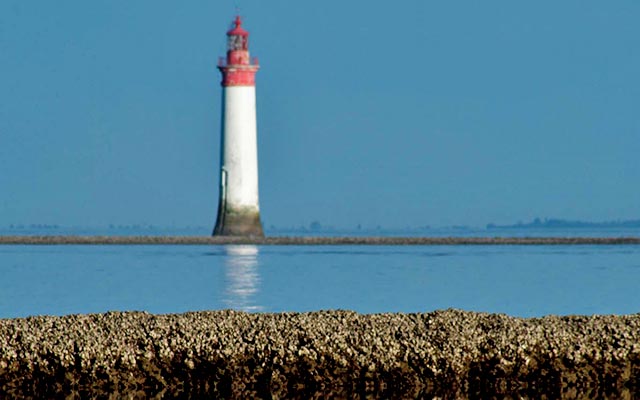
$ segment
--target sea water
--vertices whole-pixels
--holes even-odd
[[[189,311],[232,309],[253,312],[300,312],[331,309],[343,309],[366,313],[399,312],[425,312],[449,308],[498,313],[527,317],[554,314],[626,314],[640,312],[640,246],[266,246],[54,246],[0,245],[0,318],[139,310],[154,313],[179,313]]]

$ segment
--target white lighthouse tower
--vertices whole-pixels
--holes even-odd
[[[258,185],[257,134],[255,76],[259,68],[258,59],[251,59],[248,47],[249,33],[242,28],[242,21],[239,15],[234,22],[234,26],[227,32],[228,46],[226,58],[221,56],[218,67],[222,74],[223,96],[222,101],[221,153],[220,190],[217,220],[213,234],[227,236],[264,236],[260,219]]]

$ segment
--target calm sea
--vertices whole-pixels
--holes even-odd
[[[257,312],[306,311],[326,309],[347,309],[365,313],[394,312],[424,312],[448,308],[501,313],[523,317],[553,314],[624,314],[640,312],[640,246],[0,246],[0,318],[104,312],[111,310],[140,310],[156,313],[174,313],[202,310],[234,309]],[[530,230],[505,232],[458,230],[431,235],[482,236],[640,236],[640,231],[596,231],[534,232]]]

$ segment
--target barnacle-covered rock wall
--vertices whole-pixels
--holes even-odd
[[[154,315],[137,312],[0,320],[0,397],[65,397],[71,395],[81,398],[109,395],[145,398],[154,397],[291,398],[358,397],[401,398],[405,397],[478,398],[516,396],[523,398],[631,398],[640,392],[640,316],[578,316],[523,319],[499,315],[448,310],[422,314],[387,314],[363,315],[346,311],[327,311],[308,313],[255,314],[230,311],[200,312],[177,315]]]

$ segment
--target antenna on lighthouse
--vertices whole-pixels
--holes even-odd
[[[233,1],[235,10],[235,15],[237,16],[241,15],[239,1],[237,0],[235,0]]]

